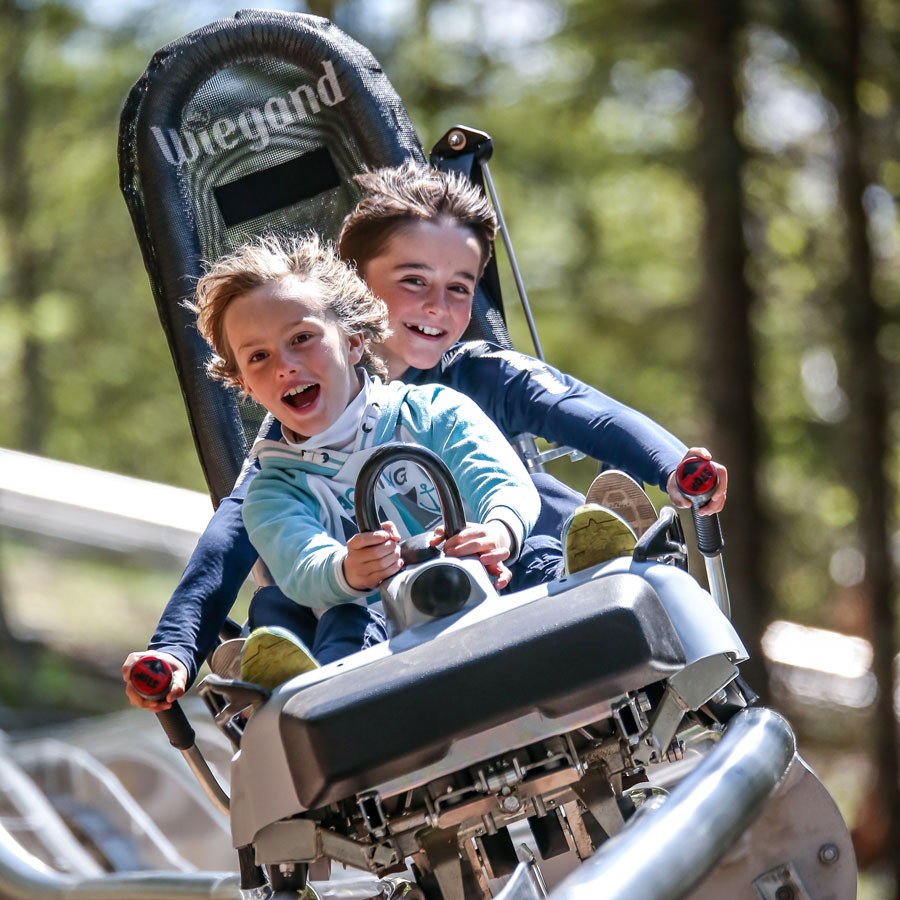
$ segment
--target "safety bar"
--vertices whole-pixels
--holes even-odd
[[[57,872],[23,849],[4,828],[0,828],[0,895],[6,900],[98,900],[105,897],[115,900],[185,900],[202,897],[217,900],[240,900],[237,876],[224,873],[148,872],[101,875],[79,878]]]
[[[18,818],[7,809],[2,821],[5,827],[21,832],[27,829],[38,844],[51,852],[53,864],[68,872],[89,876],[100,874],[102,870],[99,864],[76,839],[39,787],[11,758],[0,752],[0,784],[7,803],[13,807]]]
[[[549,900],[677,900],[690,894],[749,827],[786,774],[795,753],[795,738],[787,721],[769,709],[748,709],[733,718],[717,746],[672,792],[659,807],[638,812],[631,822],[550,893]]]
[[[243,900],[237,874],[217,872],[145,872],[119,873],[78,878],[55,871],[22,848],[4,828],[0,825],[0,896],[5,900],[194,900],[201,897],[210,900]],[[322,900],[376,900],[390,894],[385,884],[372,878],[363,877],[327,883],[312,882]]]

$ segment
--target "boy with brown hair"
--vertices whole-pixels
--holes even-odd
[[[355,265],[374,293],[387,303],[391,333],[373,348],[388,367],[388,376],[416,384],[445,384],[471,397],[510,440],[525,432],[574,448],[625,471],[602,473],[587,496],[603,505],[583,509],[568,533],[574,569],[602,558],[611,546],[626,547],[657,515],[637,481],[657,484],[677,507],[689,506],[674,484],[674,470],[685,455],[711,456],[705,449],[687,446],[647,417],[539,360],[483,340],[457,344],[469,322],[475,287],[489,259],[497,220],[484,194],[461,175],[440,172],[421,165],[411,164],[358,176],[363,198],[345,221],[339,243],[341,255]],[[216,511],[162,617],[149,647],[177,653],[193,680],[198,667],[214,645],[220,627],[256,557],[240,518],[243,498],[258,466],[251,460],[247,472]],[[558,576],[560,570],[561,531],[585,498],[547,474],[532,473],[541,497],[541,514],[514,565],[511,591]],[[254,603],[259,625],[279,620],[288,601],[275,585],[258,590]],[[728,473],[718,463],[719,487],[703,513],[719,512],[725,500]],[[292,626],[310,640],[326,633],[327,616]],[[176,642],[185,632],[195,635],[189,647]]]

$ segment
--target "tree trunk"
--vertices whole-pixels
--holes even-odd
[[[742,667],[746,678],[764,701],[769,691],[761,647],[761,637],[768,610],[763,575],[765,568],[762,515],[758,499],[756,473],[760,430],[754,404],[756,380],[754,370],[755,353],[750,321],[753,294],[744,274],[746,249],[743,231],[744,201],[740,177],[744,154],[734,127],[740,106],[735,84],[737,66],[734,46],[741,24],[740,4],[734,0],[691,0],[687,10],[694,25],[691,61],[696,94],[701,107],[695,174],[702,192],[705,219],[703,231],[703,282],[699,301],[698,330],[702,348],[702,396],[709,405],[712,428],[709,450],[729,468],[728,502],[722,516],[733,620],[752,658]]]
[[[29,452],[40,452],[43,446],[45,413],[48,395],[42,375],[41,348],[33,327],[33,310],[39,293],[38,274],[40,264],[30,240],[28,225],[31,208],[28,167],[25,155],[29,100],[24,70],[29,28],[29,11],[12,0],[0,0],[0,85],[0,215],[0,231],[5,235],[6,253],[6,278],[9,296],[21,312],[23,335],[20,369],[20,417],[18,447]]]
[[[894,487],[885,473],[888,463],[888,405],[886,369],[877,342],[883,318],[872,288],[872,257],[862,196],[867,182],[861,155],[863,137],[856,91],[859,78],[861,14],[858,0],[837,0],[840,20],[835,86],[841,118],[837,133],[839,160],[839,193],[846,224],[849,253],[847,277],[843,293],[843,313],[850,357],[846,384],[850,402],[852,464],[847,466],[859,503],[859,533],[864,548],[865,566],[864,588],[871,604],[874,654],[873,667],[879,686],[875,725],[877,784],[875,793],[880,799],[887,824],[883,852],[893,869],[895,898],[900,898],[900,776],[896,715],[894,711],[894,658],[896,654],[897,617],[895,607],[895,581],[890,550],[889,516],[894,504]]]

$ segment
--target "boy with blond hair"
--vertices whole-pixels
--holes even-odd
[[[354,514],[354,491],[360,469],[376,447],[393,440],[422,445],[440,454],[458,484],[469,524],[443,543],[447,555],[478,556],[501,589],[511,578],[503,561],[515,558],[538,515],[540,500],[523,465],[492,422],[467,398],[446,387],[381,383],[384,366],[371,352],[370,343],[386,337],[386,306],[328,246],[312,235],[300,240],[259,239],[218,262],[197,284],[197,327],[215,352],[208,371],[258,402],[280,422],[280,437],[259,441],[253,449],[261,465],[243,503],[243,517],[251,540],[285,596],[317,613],[333,607],[347,626],[339,633],[338,644],[360,650],[373,640],[372,624],[340,609],[377,602],[376,587],[401,569],[400,539],[433,530],[441,521],[440,507],[417,465],[402,461],[388,468],[375,486],[375,501],[382,518],[379,530],[358,534]],[[271,688],[316,663],[302,642],[288,630],[268,628],[253,630],[244,647],[240,677]],[[179,686],[186,680],[186,669],[178,664]],[[327,645],[319,654],[334,657]]]

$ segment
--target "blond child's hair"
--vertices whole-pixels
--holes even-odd
[[[196,288],[196,302],[186,304],[197,316],[197,328],[214,352],[206,368],[211,377],[224,381],[228,386],[238,386],[239,365],[224,333],[224,314],[229,305],[237,298],[264,285],[295,277],[321,286],[324,306],[334,315],[345,335],[363,335],[364,349],[361,364],[371,374],[386,376],[385,364],[370,351],[369,344],[382,342],[389,335],[387,306],[373,294],[354,270],[339,258],[333,246],[312,233],[302,237],[260,236],[218,260],[198,281]]]
[[[480,277],[490,258],[497,229],[497,216],[483,192],[463,175],[455,172],[445,172],[410,161],[397,167],[381,169],[356,176],[355,180],[362,189],[362,196],[357,206],[344,220],[338,242],[339,255],[364,274],[367,263],[381,252],[388,242],[399,230],[413,223],[450,221],[457,225],[471,230],[481,249]]]

